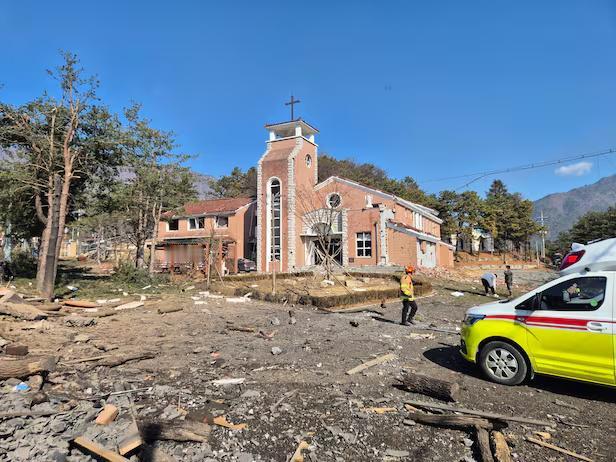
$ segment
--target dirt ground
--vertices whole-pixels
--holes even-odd
[[[62,317],[51,318],[32,329],[33,322],[3,319],[1,336],[28,345],[31,352],[60,355],[60,366],[44,387],[52,406],[117,390],[119,385],[142,390],[132,394],[138,416],[180,418],[184,411],[205,415],[224,414],[229,422],[248,425],[244,430],[230,430],[213,424],[208,443],[162,442],[158,446],[176,460],[235,461],[288,461],[302,440],[310,445],[303,453],[308,461],[464,461],[479,460],[470,433],[420,425],[406,425],[405,399],[433,400],[398,389],[396,377],[405,369],[461,383],[460,407],[553,421],[553,429],[512,423],[504,431],[516,461],[557,461],[574,459],[523,440],[537,430],[551,433],[550,442],[596,460],[616,460],[616,390],[537,376],[531,383],[515,387],[499,386],[483,379],[474,366],[465,363],[457,352],[458,334],[424,329],[430,326],[455,331],[467,308],[490,300],[478,294],[478,286],[458,281],[434,281],[435,292],[419,300],[418,326],[399,326],[400,303],[389,301],[384,309],[375,304],[374,311],[334,315],[304,306],[282,306],[258,301],[236,302],[201,295],[199,287],[145,306],[98,319],[92,327],[69,327]],[[26,437],[34,432],[32,419],[19,419],[20,439],[11,440],[6,421],[0,428],[0,460],[19,460],[16,450],[29,443]],[[98,356],[107,349],[111,353],[152,351],[156,357],[112,367],[95,367],[95,363],[70,364],[70,360]],[[370,359],[391,352],[398,358],[353,376],[344,372]],[[33,447],[23,460],[89,460],[77,456],[75,449],[64,459],[40,453]],[[520,271],[517,281],[534,286],[553,275]],[[84,428],[71,421],[57,436],[68,440]],[[119,423],[129,424],[128,402],[118,400],[120,408]],[[6,411],[16,404],[5,390],[0,398],[0,411]],[[225,378],[245,378],[241,385],[216,385],[213,381]],[[160,315],[157,307],[183,307],[182,311]],[[114,445],[114,435],[107,433],[101,436],[109,448]],[[380,415],[369,408],[392,407],[394,411]],[[254,333],[228,329],[239,326],[256,328]],[[464,292],[462,297],[450,296],[453,290]],[[133,456],[132,460],[154,460]],[[95,400],[94,408],[105,403]]]

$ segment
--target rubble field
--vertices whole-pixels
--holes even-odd
[[[540,376],[517,388],[497,385],[483,379],[475,367],[464,362],[457,352],[459,323],[468,307],[489,301],[471,281],[433,278],[433,292],[418,299],[417,325],[409,327],[399,325],[400,303],[377,304],[353,313],[328,313],[309,306],[275,304],[243,297],[228,297],[206,292],[196,284],[185,291],[156,297],[106,316],[87,308],[27,321],[0,314],[0,336],[4,345],[27,345],[28,354],[17,358],[56,357],[55,371],[0,380],[0,461],[87,461],[91,460],[180,461],[462,461],[483,460],[473,428],[456,429],[427,425],[412,416],[439,416],[438,411],[405,402],[418,401],[541,421],[528,423],[491,419],[505,437],[514,461],[580,461],[545,445],[550,445],[596,461],[616,460],[616,390]],[[460,385],[455,402],[446,403],[401,387],[402,375],[418,374]],[[517,279],[531,285],[554,275],[530,273]],[[117,451],[135,446],[122,457]]]

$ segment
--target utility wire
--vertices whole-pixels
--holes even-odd
[[[465,178],[476,177],[456,189],[457,190],[464,188],[477,181],[488,176],[499,174],[528,170],[550,166],[581,159],[597,157],[616,153],[616,149],[611,148],[606,150],[566,157],[560,159],[545,161],[497,170],[486,171],[434,179],[424,181],[422,184],[434,182],[446,181]]]

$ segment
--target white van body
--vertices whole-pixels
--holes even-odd
[[[564,258],[560,277],[512,300],[496,301],[468,309],[462,326],[461,353],[467,360],[478,363],[491,380],[506,384],[516,384],[535,373],[545,374],[608,385],[616,385],[616,238],[584,245],[574,245],[570,253]]]

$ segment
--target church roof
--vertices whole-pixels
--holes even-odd
[[[348,185],[378,196],[391,200],[400,205],[406,208],[427,216],[434,221],[440,224],[443,223],[441,219],[437,217],[438,211],[422,205],[414,203],[385,192],[366,186],[354,181],[336,176],[331,176],[314,187],[318,189],[334,181]]]
[[[293,120],[276,123],[266,124],[265,127],[266,129],[277,128],[283,128],[286,126],[293,126],[297,124],[303,125],[308,128],[307,132],[319,133],[318,129],[301,118],[298,118]]]
[[[254,201],[254,199],[247,197],[239,197],[235,198],[215,199],[194,202],[186,204],[180,214],[183,216],[191,216],[204,215],[232,213]],[[165,217],[177,216],[178,214],[171,211],[164,214]]]

